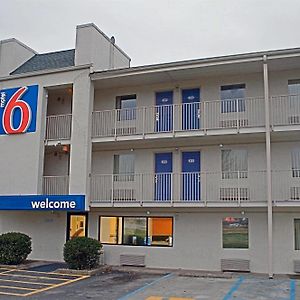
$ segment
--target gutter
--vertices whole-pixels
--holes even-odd
[[[19,74],[6,76],[4,77],[0,77],[0,81],[6,81],[18,79],[45,75],[59,73],[73,71],[85,69],[91,69],[92,65],[93,64],[84,64],[86,65],[74,66],[62,68],[50,69],[39,71],[30,72],[26,73]]]

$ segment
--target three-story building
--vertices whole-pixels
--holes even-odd
[[[39,54],[16,40],[3,41],[0,45],[0,87],[3,131],[0,137],[1,162],[0,177],[1,208],[0,231],[22,231],[33,237],[32,258],[62,260],[62,247],[67,238],[85,235],[99,239],[104,245],[105,263],[115,265],[137,265],[155,267],[209,270],[236,270],[269,273],[291,273],[299,271],[300,223],[300,49],[279,50],[135,67],[129,67],[130,58],[93,24],[77,26],[76,49],[45,54]],[[17,57],[12,60],[7,59],[12,55]]]

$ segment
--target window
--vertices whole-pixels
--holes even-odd
[[[300,149],[296,149],[291,152],[292,165],[292,177],[300,177]]]
[[[245,111],[245,84],[237,84],[235,85],[231,85],[221,86],[221,112],[224,113],[237,112],[241,112]]]
[[[111,244],[121,244],[122,242],[122,218],[116,217],[101,217],[100,235],[100,239],[102,243]]]
[[[123,243],[127,245],[139,245],[139,246],[148,244],[147,243],[146,238],[146,218],[140,217],[139,218],[135,217],[124,217],[123,226],[124,226],[123,233]]]
[[[167,246],[172,246],[173,241],[172,240],[173,225],[172,218],[149,218],[148,225],[148,244],[152,245]]]
[[[221,156],[222,164],[222,179],[248,178],[248,154],[247,150],[235,149],[229,149],[227,150],[222,150],[222,158]]]
[[[152,246],[173,247],[173,217],[100,217],[99,226],[100,224],[99,233],[99,239],[103,244],[141,246]]]
[[[67,233],[67,240],[71,239],[75,237],[83,237],[87,236],[87,214],[82,213],[84,214],[77,213],[79,214],[70,214],[68,215],[67,228],[68,228]]]
[[[134,154],[130,153],[126,154],[114,155],[114,180],[117,181],[133,181],[134,179],[134,174],[135,170],[134,164],[135,158]]]
[[[294,225],[295,241],[295,250],[300,250],[300,219],[294,219]]]
[[[247,249],[249,248],[248,229],[248,218],[241,218],[225,217],[222,222],[223,228],[223,248],[228,249],[226,248]]]
[[[117,116],[118,121],[135,120],[136,118],[136,95],[128,95],[124,96],[118,96],[116,99],[116,109],[118,109]]]
[[[300,79],[296,80],[289,80],[288,83],[288,91],[290,96],[293,95],[300,95]]]

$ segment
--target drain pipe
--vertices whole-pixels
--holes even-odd
[[[267,57],[265,54],[263,57],[263,66],[264,88],[265,112],[265,131],[266,153],[266,160],[267,170],[266,174],[267,184],[267,207],[268,241],[268,274],[270,279],[274,278],[273,277],[273,212],[272,195],[271,160],[271,148],[270,125],[270,108],[269,87],[268,70]]]

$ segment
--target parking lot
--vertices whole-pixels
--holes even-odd
[[[265,276],[261,275],[243,274],[235,274],[228,278],[210,278],[183,276],[176,273],[160,274],[141,272],[112,271],[91,277],[67,274],[60,274],[53,272],[43,272],[22,270],[0,269],[0,299],[20,299],[20,297],[27,299],[93,299],[116,300],[197,300],[201,299],[222,300],[228,300],[232,299],[239,300],[272,300],[291,300],[300,299],[300,281],[286,277],[280,277],[270,280]]]

